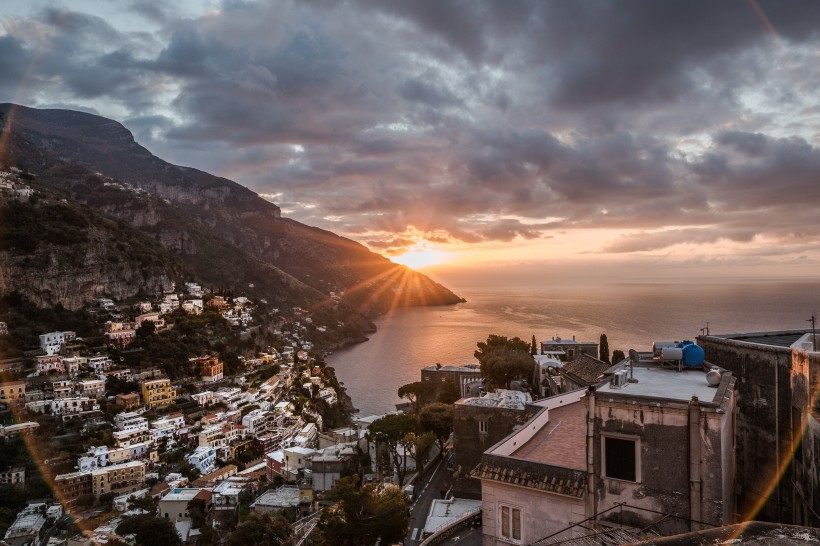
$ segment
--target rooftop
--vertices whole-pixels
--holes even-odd
[[[508,409],[524,410],[527,403],[531,403],[531,396],[527,393],[516,391],[499,389],[498,391],[487,394],[481,397],[465,398],[456,403],[462,405],[488,407],[496,407]]]
[[[813,346],[812,342],[813,336],[811,330],[782,330],[780,331],[738,333],[704,336],[708,338],[713,338],[724,339],[738,342],[782,348],[798,348],[806,350],[811,350]]]
[[[426,366],[423,370],[431,371],[454,372],[476,373],[480,373],[480,367],[476,364],[467,364],[459,366],[453,365],[443,365],[435,364],[437,365]]]
[[[251,507],[272,507],[276,508],[281,507],[297,506],[299,503],[299,488],[292,486],[282,486],[281,488],[266,491],[265,493],[255,500]]]
[[[698,369],[684,369],[680,371],[675,367],[663,367],[659,364],[652,363],[648,364],[640,363],[632,368],[632,375],[637,382],[629,382],[623,387],[613,387],[609,381],[597,387],[597,393],[599,397],[605,397],[611,395],[621,396],[657,398],[676,401],[689,402],[695,395],[701,402],[710,403],[721,403],[717,396],[722,392],[720,388],[711,387],[707,384],[705,371]],[[623,368],[626,363],[622,363],[618,368]],[[710,365],[706,363],[707,370]]]
[[[172,490],[166,495],[162,499],[162,501],[184,501],[189,502],[194,499],[201,490],[200,488],[177,488]]]
[[[433,499],[430,508],[424,528],[424,533],[432,533],[444,525],[452,522],[462,516],[469,513],[476,513],[482,508],[482,500],[476,500],[452,498],[447,500],[437,499]]]
[[[820,542],[820,532],[817,528],[753,521],[744,523],[731,525],[700,531],[681,534],[668,537],[660,537],[640,543],[649,545],[684,546],[692,544],[714,546],[730,544],[734,545],[775,546],[800,546]]]
[[[581,353],[578,357],[567,363],[563,366],[563,371],[576,377],[586,383],[591,384],[597,382],[599,379],[611,365],[607,363],[583,353]]]
[[[556,466],[582,470],[586,469],[585,455],[586,445],[586,411],[583,403],[579,401],[549,410],[549,421],[528,441],[512,453],[513,457]]]

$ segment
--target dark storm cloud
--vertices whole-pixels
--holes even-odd
[[[24,46],[24,41],[10,35],[0,36],[0,75],[0,92],[11,101],[22,83],[27,68],[31,61],[31,56]]]
[[[782,39],[799,42],[815,36],[819,29],[812,23],[820,14],[820,4],[813,2],[759,2],[761,10],[755,9],[755,3],[740,0],[721,2],[700,1],[690,2],[657,2],[646,0],[625,5],[621,2],[555,2],[549,4],[550,13],[544,18],[545,30],[543,34],[544,50],[550,56],[560,55],[564,59],[554,73],[558,82],[553,92],[553,101],[560,107],[585,108],[603,103],[654,104],[670,102],[690,93],[699,85],[697,72],[732,69],[735,55],[744,48],[772,47],[775,31]]]
[[[2,18],[5,35],[0,36],[0,90],[10,98],[18,91],[32,104],[79,103],[129,112],[124,123],[160,157],[230,176],[266,195],[278,195],[282,206],[300,220],[368,238],[372,247],[395,251],[412,241],[402,233],[412,227],[431,241],[485,242],[543,238],[558,229],[603,228],[638,230],[601,246],[610,253],[660,250],[678,244],[746,243],[762,238],[799,244],[817,239],[817,221],[796,207],[819,198],[817,137],[820,107],[814,93],[820,74],[812,59],[818,45],[819,2],[613,2],[392,1],[224,2],[213,13],[188,14],[141,0],[127,2],[128,14],[161,26],[155,33],[135,32],[79,10],[46,9],[26,18]],[[20,88],[28,67],[28,87]]]

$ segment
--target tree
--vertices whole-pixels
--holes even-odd
[[[265,512],[252,512],[246,520],[237,526],[235,530],[225,537],[225,545],[230,546],[265,546],[270,545],[275,546],[287,544],[293,531],[291,524],[282,515]]]
[[[490,334],[486,342],[477,342],[478,350],[474,352],[474,357],[481,363],[486,356],[491,353],[500,351],[507,352],[525,352],[529,355],[530,345],[517,337],[509,339],[505,336],[501,336]]]
[[[600,337],[599,346],[599,352],[600,358],[603,362],[610,363],[609,356],[609,349],[608,342],[606,334],[602,333]]]
[[[538,352],[535,335],[532,336],[531,347],[531,355],[534,356],[538,354]]]
[[[174,524],[168,519],[145,515],[138,515],[140,516],[129,517],[117,526],[116,533],[121,536],[129,534],[136,534],[136,546],[154,546],[160,544],[164,546],[182,546],[182,541],[176,531]]]
[[[334,506],[325,510],[322,515],[318,527],[319,543],[324,545],[347,546],[378,543],[383,544],[401,543],[407,532],[409,521],[409,500],[399,487],[382,484],[367,484],[357,490],[358,475],[341,478],[328,493],[328,498],[338,503]]]
[[[114,500],[117,496],[115,492],[103,493],[105,494],[100,495],[99,499],[99,503],[110,511],[113,507]]]
[[[396,472],[399,484],[403,484],[406,471],[406,463],[407,455],[413,452],[415,434],[418,428],[418,419],[415,415],[405,414],[393,414],[378,419],[369,425],[369,430],[373,438],[387,450],[392,465]]]
[[[133,496],[129,497],[128,502],[131,508],[139,509],[145,512],[146,515],[156,515],[157,503],[150,495],[145,495],[145,496],[137,498]]]
[[[79,507],[91,507],[95,500],[95,496],[89,493],[81,495],[75,500],[75,504]]]
[[[428,401],[434,394],[436,389],[435,385],[429,381],[417,381],[400,386],[398,390],[398,397],[405,398],[412,404],[415,414],[419,412],[422,405]]]
[[[154,334],[156,330],[156,325],[153,321],[149,320],[144,320],[141,324],[136,330],[136,335],[142,337],[148,337]]]
[[[504,336],[490,335],[486,342],[477,342],[478,349],[474,354],[475,358],[479,361],[482,375],[486,382],[492,386],[502,388],[507,388],[511,380],[533,378],[535,362],[530,352],[531,348],[530,344],[517,337],[510,339]]]
[[[192,519],[192,528],[197,529],[201,528],[206,525],[207,515],[207,505],[203,499],[195,498],[187,503],[186,510]]]
[[[447,381],[442,384],[436,401],[439,403],[452,405],[461,398],[461,391],[457,383],[453,381]]]
[[[612,356],[612,363],[618,363],[625,359],[625,355],[623,351],[617,349],[613,351]]]
[[[444,451],[444,446],[452,431],[454,409],[452,405],[437,403],[426,406],[422,410],[419,417],[420,427],[422,431],[429,432],[434,435],[440,450],[439,457],[443,457]]]

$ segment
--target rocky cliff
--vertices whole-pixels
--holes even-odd
[[[454,293],[425,276],[394,263],[349,239],[281,217],[279,208],[232,181],[193,169],[168,164],[135,142],[130,132],[117,122],[89,114],[64,110],[39,110],[2,103],[0,113],[4,115],[0,167],[18,166],[36,175],[31,184],[51,199],[63,198],[69,204],[94,213],[95,221],[103,219],[125,225],[155,246],[154,251],[163,255],[163,266],[144,275],[140,267],[130,274],[146,278],[123,277],[123,283],[141,290],[157,290],[184,272],[208,286],[245,291],[279,305],[319,306],[340,305],[329,298],[330,292],[345,293],[341,305],[355,309],[370,318],[397,306],[453,304],[462,301]],[[129,293],[129,288],[114,286],[115,270],[96,271],[87,266],[87,278],[78,260],[76,272],[54,264],[38,283],[22,265],[19,248],[9,246],[3,259],[4,293],[26,288],[37,302],[47,303],[49,292],[75,304],[102,293],[115,297]],[[109,234],[92,230],[85,235],[100,249],[114,243]],[[111,261],[122,252],[82,254],[95,264]],[[41,262],[63,250],[45,246],[35,252]],[[110,276],[112,281],[97,288],[83,280]],[[73,284],[62,279],[74,275],[80,282]]]

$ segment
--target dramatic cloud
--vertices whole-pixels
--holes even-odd
[[[287,215],[355,238],[389,254],[397,254],[423,240],[431,244],[554,244],[573,232],[596,230],[610,234],[577,252],[662,253],[677,246],[745,249],[749,256],[761,255],[768,244],[812,255],[820,230],[808,204],[820,200],[820,160],[819,29],[820,3],[812,1],[538,2],[471,1],[219,2],[188,0],[168,8],[141,0],[106,5],[105,16],[79,0],[56,7],[33,7],[0,14],[0,89],[4,100],[44,107],[68,104],[120,119],[157,156],[233,178],[279,203]]]

